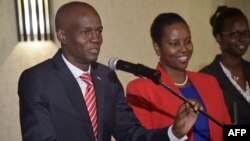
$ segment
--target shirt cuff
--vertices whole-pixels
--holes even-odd
[[[168,136],[170,140],[171,141],[184,141],[188,139],[186,135],[179,139],[174,135],[172,131],[173,125],[171,125],[168,129]]]

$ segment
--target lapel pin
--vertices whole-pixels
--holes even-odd
[[[99,80],[102,80],[101,77],[97,76],[98,81]]]

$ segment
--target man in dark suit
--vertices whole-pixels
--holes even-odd
[[[56,53],[54,57],[26,70],[21,74],[19,82],[18,92],[20,99],[20,118],[23,141],[110,141],[112,135],[118,141],[142,141],[169,140],[169,135],[172,139],[173,137],[182,138],[191,129],[197,117],[197,109],[201,107],[197,102],[190,100],[195,108],[193,109],[187,104],[183,104],[176,116],[175,122],[172,126],[161,129],[153,130],[146,130],[142,127],[125,100],[123,89],[114,71],[111,71],[108,67],[96,62],[97,60],[102,42],[102,28],[101,20],[97,12],[93,7],[86,3],[78,2],[71,2],[61,6],[57,12],[55,21],[57,37],[61,44],[61,49]],[[96,122],[96,131],[92,126],[92,117],[88,111],[88,107],[84,98],[88,85],[80,78],[83,73],[90,73],[94,87],[96,112],[95,116]]]

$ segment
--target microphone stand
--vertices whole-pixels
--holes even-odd
[[[169,91],[176,96],[182,100],[187,103],[193,108],[192,103],[188,101],[185,97],[179,94],[174,90],[168,86],[163,82],[159,79],[158,80],[157,84],[160,85]],[[216,119],[210,115],[206,112],[202,110],[198,109],[198,111],[207,117],[211,120],[218,125],[223,128],[224,125]],[[156,82],[155,80],[152,81]]]
[[[136,76],[140,77],[144,77],[152,80],[155,84],[160,85],[182,100],[183,101],[187,103],[193,108],[194,108],[191,102],[189,102],[186,98],[179,94],[168,86],[160,79],[161,75],[161,73],[157,70],[152,69],[145,66],[141,64],[134,64],[123,61],[121,61],[120,65],[118,68],[119,69],[128,72],[132,73]],[[209,114],[202,110],[198,109],[198,111],[207,117],[215,123],[221,127],[225,126],[224,125],[216,119],[213,117],[209,115]],[[109,67],[110,65],[112,70],[113,69],[114,71],[114,68],[117,69],[117,67],[118,64],[115,63],[113,66],[113,63],[109,63]],[[113,60],[109,61],[112,62]],[[117,60],[114,61],[116,62]],[[112,67],[114,66],[116,67]]]

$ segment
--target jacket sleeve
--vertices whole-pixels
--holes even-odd
[[[132,110],[128,105],[127,101],[126,101],[123,89],[119,81],[116,87],[116,94],[117,92],[116,101],[116,114],[115,121],[114,136],[117,141],[156,141],[163,140],[168,141],[169,139],[167,131],[168,131],[168,127],[162,128],[160,129],[148,130],[143,127],[142,126],[134,114]]]
[[[129,105],[133,110],[136,116],[144,127],[148,129],[152,129],[153,128],[151,108],[152,108],[152,105],[150,101],[148,95],[147,97],[147,92],[143,91],[145,86],[139,83],[135,83],[135,81],[131,81],[127,86],[126,92],[127,100]]]
[[[45,96],[43,94],[45,90],[43,86],[41,81],[39,81],[39,77],[32,71],[24,71],[20,77],[18,85],[18,90],[20,109],[20,118],[22,137],[23,141],[56,141],[56,135],[52,125],[51,118],[48,109],[48,104],[47,104]]]
[[[218,93],[217,95],[218,97],[221,101],[222,102],[221,105],[222,108],[224,113],[221,115],[224,115],[223,122],[222,120],[223,124],[228,125],[226,124],[231,124],[231,118],[229,114],[228,109],[226,105],[223,93],[217,80],[214,78],[214,80],[213,78],[214,82],[210,84],[214,85],[214,88],[216,88],[216,90]]]

